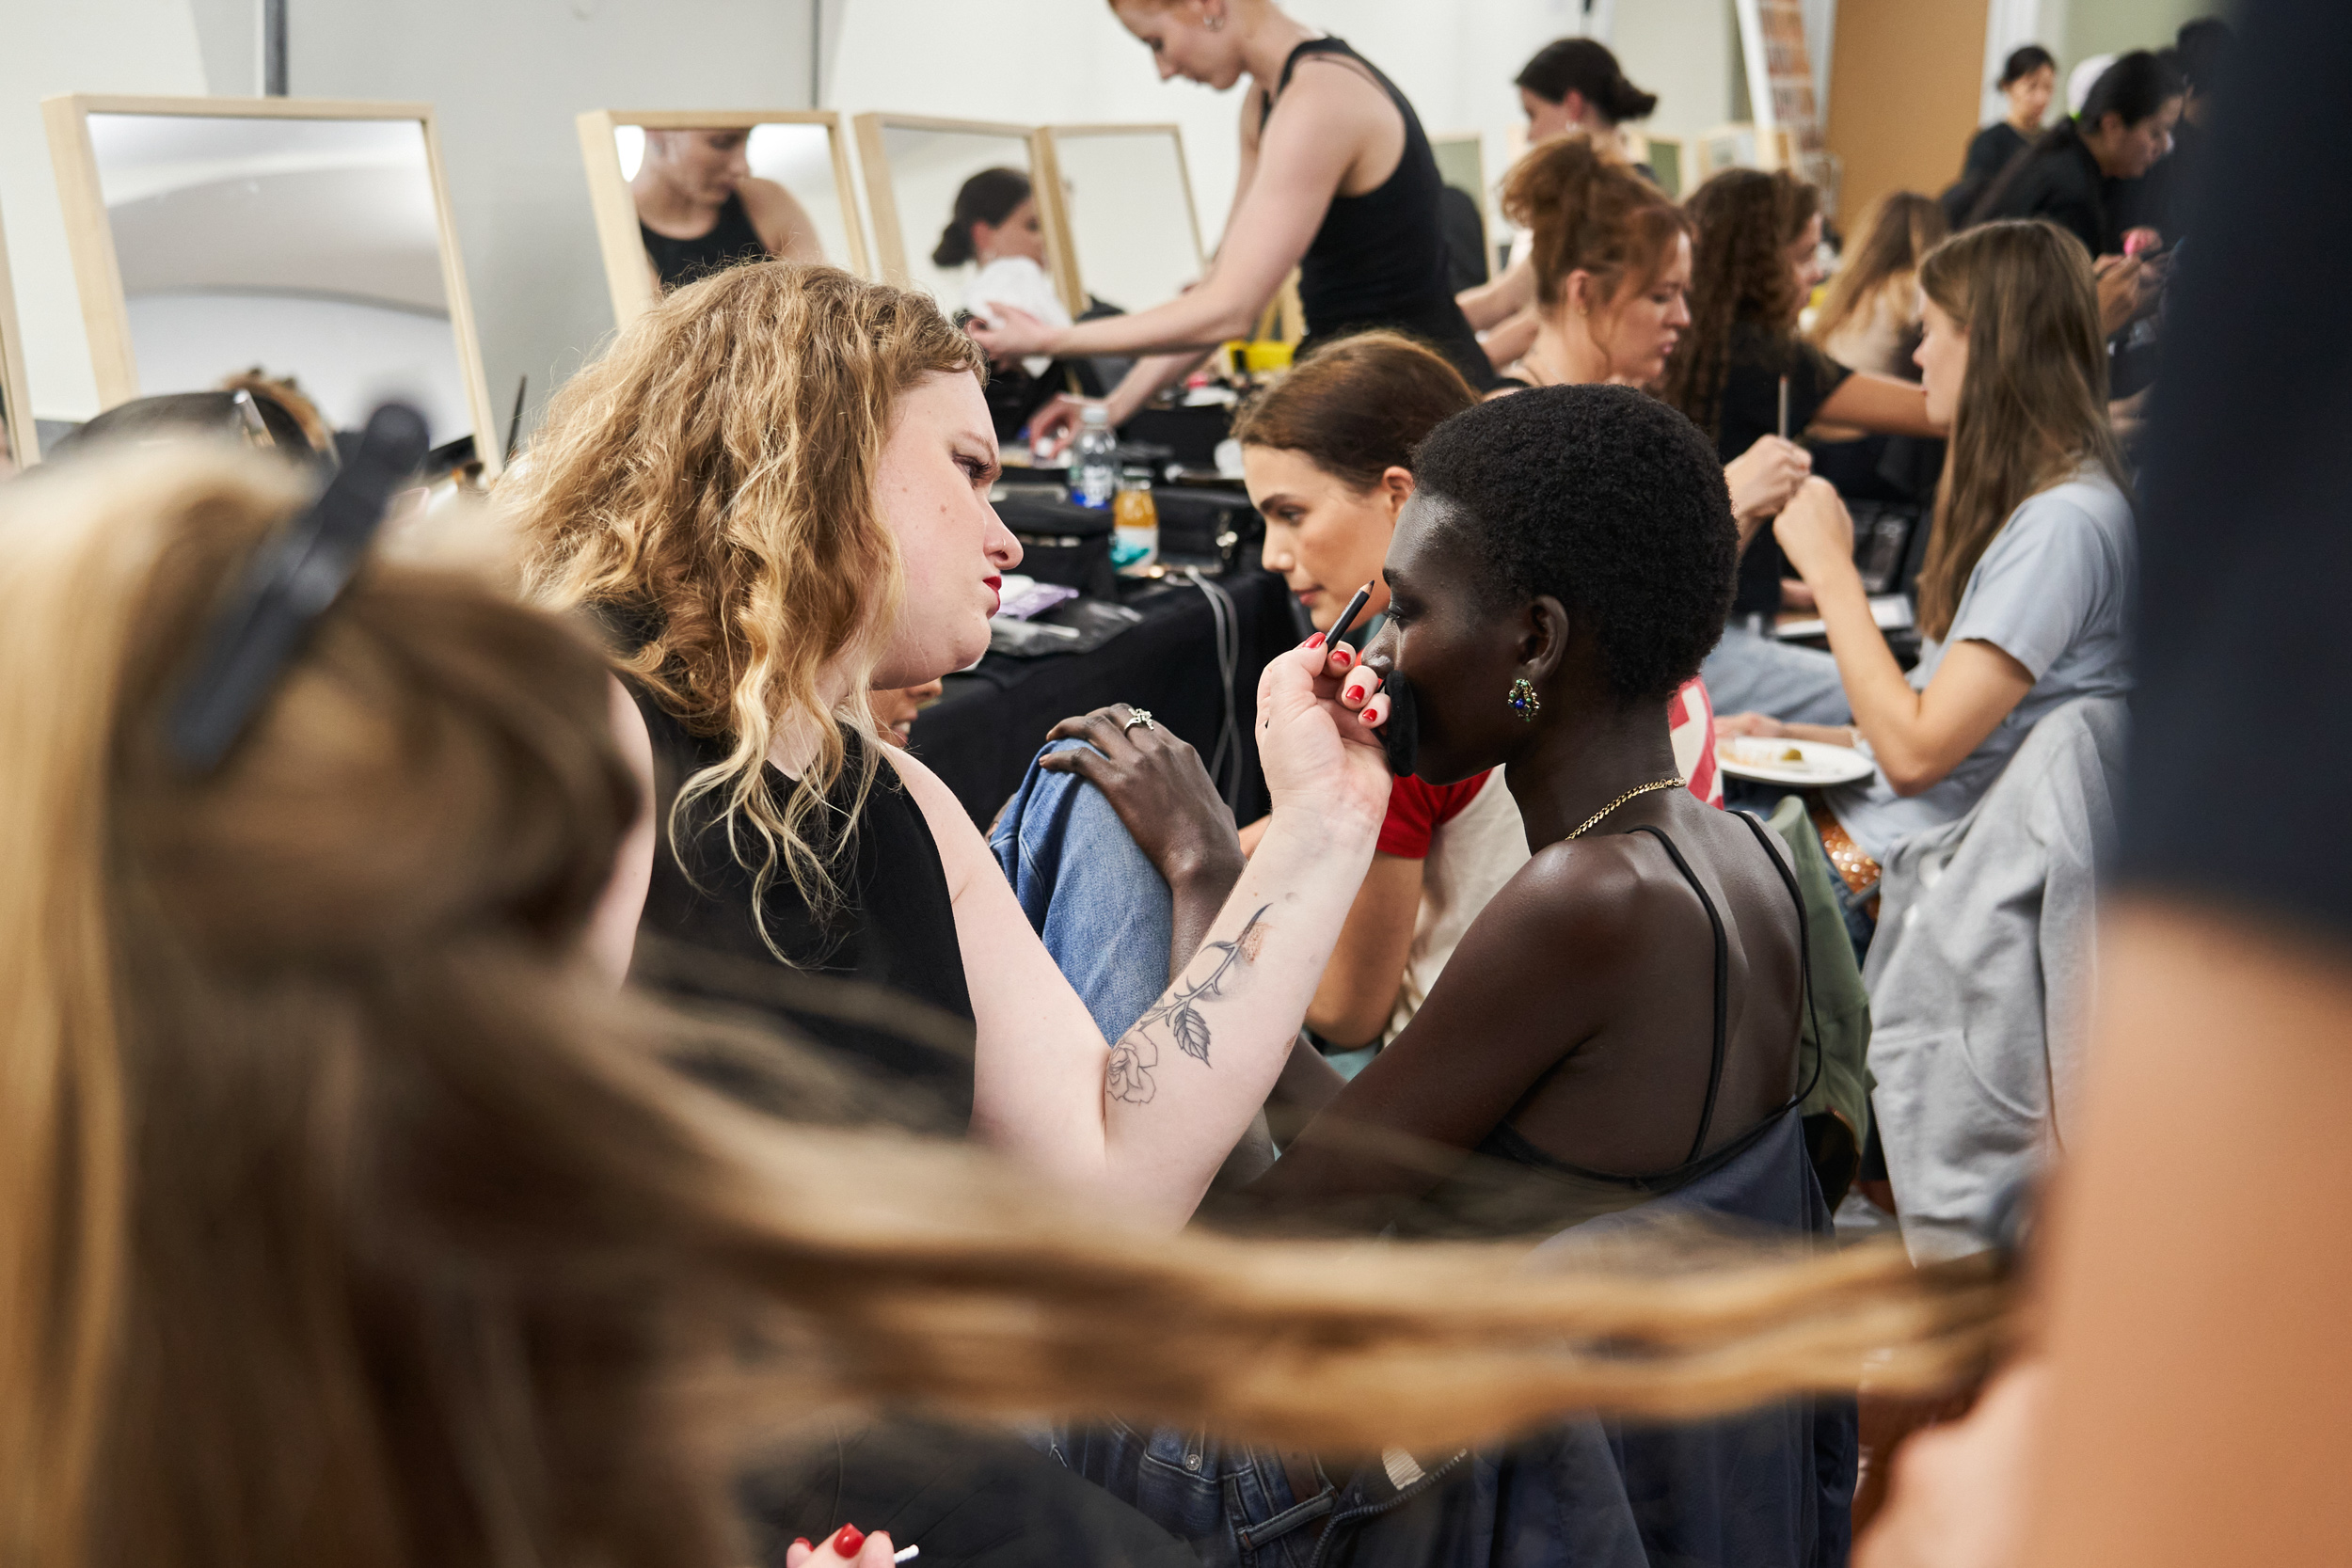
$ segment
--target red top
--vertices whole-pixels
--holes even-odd
[[[1429,856],[1436,828],[1463,812],[1492,776],[1491,770],[1455,784],[1433,785],[1411,775],[1395,777],[1375,849],[1380,853],[1419,860]]]
[[[1422,861],[1429,856],[1436,829],[1465,810],[1493,775],[1491,771],[1452,785],[1432,785],[1410,774],[1394,778],[1376,848],[1379,853]],[[1673,695],[1668,704],[1668,720],[1678,757],[1687,752],[1692,760],[1686,785],[1703,801],[1720,807],[1723,803],[1723,784],[1714,757],[1715,731],[1711,700],[1701,680],[1694,677]]]

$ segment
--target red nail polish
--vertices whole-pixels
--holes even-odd
[[[807,1538],[795,1538],[793,1544],[800,1547],[813,1550],[812,1544]]]
[[[837,1555],[844,1559],[852,1559],[858,1555],[866,1540],[866,1535],[852,1525],[844,1525],[829,1544]]]
[[[1318,648],[1325,642],[1326,634],[1318,630],[1309,637],[1301,646],[1308,648]]]
[[[1331,650],[1329,656],[1330,660],[1343,670],[1348,668],[1354,663],[1354,656],[1343,644]]]

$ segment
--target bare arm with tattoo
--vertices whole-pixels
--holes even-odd
[[[1168,980],[1174,982],[1198,950],[1246,863],[1231,813],[1189,742],[1121,703],[1061,721],[1049,733],[1048,740],[1074,738],[1088,743],[1045,756],[1039,764],[1044,770],[1075,774],[1099,789],[1170,891],[1172,919]]]
[[[977,1026],[974,1133],[1139,1224],[1182,1225],[1275,1084],[1371,855],[1390,785],[1386,761],[1371,732],[1336,700],[1339,683],[1317,650],[1299,649],[1270,663],[1260,687],[1258,737],[1274,807],[1263,839],[1177,982],[1119,1042],[1106,1043],[1023,914],[986,844],[947,788],[914,757],[891,755],[932,830],[948,883]]]

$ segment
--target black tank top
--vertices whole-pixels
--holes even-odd
[[[1639,1175],[1595,1171],[1562,1161],[1534,1145],[1506,1120],[1498,1124],[1479,1147],[1478,1152],[1577,1182],[1646,1197],[1672,1192],[1725,1164],[1756,1143],[1785,1117],[1798,1110],[1812,1088],[1811,1081],[1765,1119],[1713,1152],[1707,1149],[1727,1053],[1728,944],[1721,914],[1700,880],[1664,830],[1645,824],[1629,831],[1654,836],[1697,895],[1709,920],[1713,942],[1713,1014],[1710,1068],[1692,1143],[1684,1162],[1667,1170]],[[1801,996],[1808,1017],[1813,1005],[1809,967],[1809,931],[1805,905],[1792,873],[1753,815],[1734,813],[1754,834],[1788,891],[1798,915]],[[1804,1017],[1799,1020],[1801,1052]]]
[[[1300,265],[1298,290],[1307,330],[1301,354],[1325,341],[1371,327],[1397,328],[1421,338],[1453,361],[1475,388],[1485,390],[1496,384],[1496,374],[1452,294],[1440,197],[1444,188],[1430,144],[1408,101],[1380,71],[1336,37],[1304,40],[1290,53],[1273,96],[1261,98],[1261,132],[1303,56],[1327,54],[1357,61],[1387,95],[1404,119],[1405,146],[1394,172],[1380,186],[1357,197],[1335,194]]]
[[[711,228],[703,234],[685,240],[659,234],[641,222],[641,236],[665,291],[744,261],[768,259],[770,252],[751,222],[739,194],[731,191]]]
[[[780,872],[761,899],[767,930],[791,964],[780,965],[752,918],[754,873],[731,852],[718,802],[696,801],[670,832],[671,809],[686,778],[727,756],[725,739],[695,736],[634,682],[624,676],[652,740],[658,840],[632,976],[663,990],[761,1011],[856,1060],[871,1076],[923,1085],[955,1114],[968,1118],[973,1089],[967,1039],[973,1015],[949,892],[937,846],[924,816],[886,762],[880,768],[835,873],[845,895],[839,908],[821,917]],[[875,988],[934,1008],[932,1018],[905,1022],[907,1009],[873,1005]],[[834,803],[847,809],[861,742],[845,730],[851,759]],[[960,1035],[967,1046],[961,1058],[937,1044],[942,1034]],[[771,765],[766,765],[771,788],[787,792],[794,783]],[[821,983],[826,978],[865,982],[853,991]]]

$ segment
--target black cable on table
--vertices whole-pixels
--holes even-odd
[[[1244,778],[1242,741],[1237,719],[1236,674],[1240,657],[1240,626],[1238,611],[1228,591],[1206,578],[1197,566],[1185,566],[1183,576],[1207,598],[1213,618],[1216,654],[1222,691],[1222,719],[1208,768],[1213,781],[1217,781],[1229,806],[1238,816]]]

